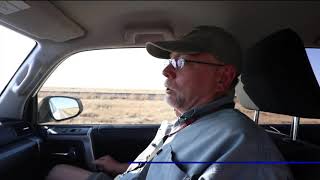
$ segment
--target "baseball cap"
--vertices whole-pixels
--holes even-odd
[[[185,54],[193,54],[203,52],[211,53],[220,61],[226,64],[230,64],[234,65],[239,73],[241,72],[242,60],[242,53],[241,48],[239,43],[233,36],[233,35],[227,32],[223,29],[215,26],[197,26],[189,33],[176,40],[170,41],[146,42],[146,48],[149,54],[157,58],[166,59],[170,59],[170,52],[177,52]]]

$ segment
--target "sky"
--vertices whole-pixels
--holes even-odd
[[[318,83],[320,87],[320,49],[318,48],[307,48],[306,51],[311,65],[318,82]]]
[[[129,48],[127,49],[113,49],[101,50],[87,51],[76,54],[67,59],[58,67],[45,84],[46,87],[58,87],[56,86],[85,88],[89,87],[94,88],[129,89],[154,89],[159,90],[164,89],[164,77],[161,72],[168,63],[168,60],[157,59],[148,54],[144,48]]]
[[[169,63],[165,60],[157,59],[149,55],[144,48],[132,48],[128,49],[113,49],[89,51],[78,53],[65,60],[51,75],[44,86],[49,87],[61,87],[84,88],[100,88],[123,89],[150,89],[163,90],[165,77],[162,74],[162,70]],[[34,41],[0,26],[0,47],[1,51],[0,58],[0,90],[2,90],[25,58],[35,45]],[[320,84],[320,49],[307,49],[307,53],[311,62],[311,65],[316,75],[318,83]]]

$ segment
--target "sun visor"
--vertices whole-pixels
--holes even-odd
[[[71,19],[65,15],[51,3],[47,1],[0,1],[0,20],[2,24],[6,24],[10,26],[10,28],[15,29],[19,31],[36,39],[42,39],[51,40],[57,42],[62,42],[77,38],[84,36],[85,32],[82,28]]]
[[[272,34],[266,38],[258,42],[251,48],[247,51],[243,65],[243,72],[241,76],[241,80],[236,89],[236,93],[240,101],[240,104],[249,109],[251,109],[300,117],[305,118],[320,118],[320,88],[312,69],[302,41],[296,33],[289,29],[285,29]]]

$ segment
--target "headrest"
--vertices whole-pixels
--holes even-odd
[[[256,110],[306,118],[320,118],[320,88],[312,69],[302,41],[296,33],[289,29],[285,29],[272,34],[258,42],[246,52],[243,64],[243,73],[240,78],[240,82],[236,88],[236,93],[240,101],[240,104],[246,108]]]

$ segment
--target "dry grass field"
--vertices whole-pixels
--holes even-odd
[[[98,89],[79,89],[73,88],[67,89],[63,88],[42,88],[38,95],[40,102],[43,97],[50,96],[67,96],[80,98],[82,102],[84,110],[79,116],[72,119],[58,122],[51,122],[49,123],[70,124],[157,124],[164,120],[175,120],[175,115],[172,108],[163,101],[164,92],[160,91],[146,90],[132,90]],[[281,124],[285,123],[290,124],[293,118],[288,116],[262,112],[260,115],[259,123],[264,124]],[[244,109],[238,102],[235,107],[252,118],[254,113],[253,111]],[[310,119],[301,119],[301,123],[319,123],[320,120]]]

